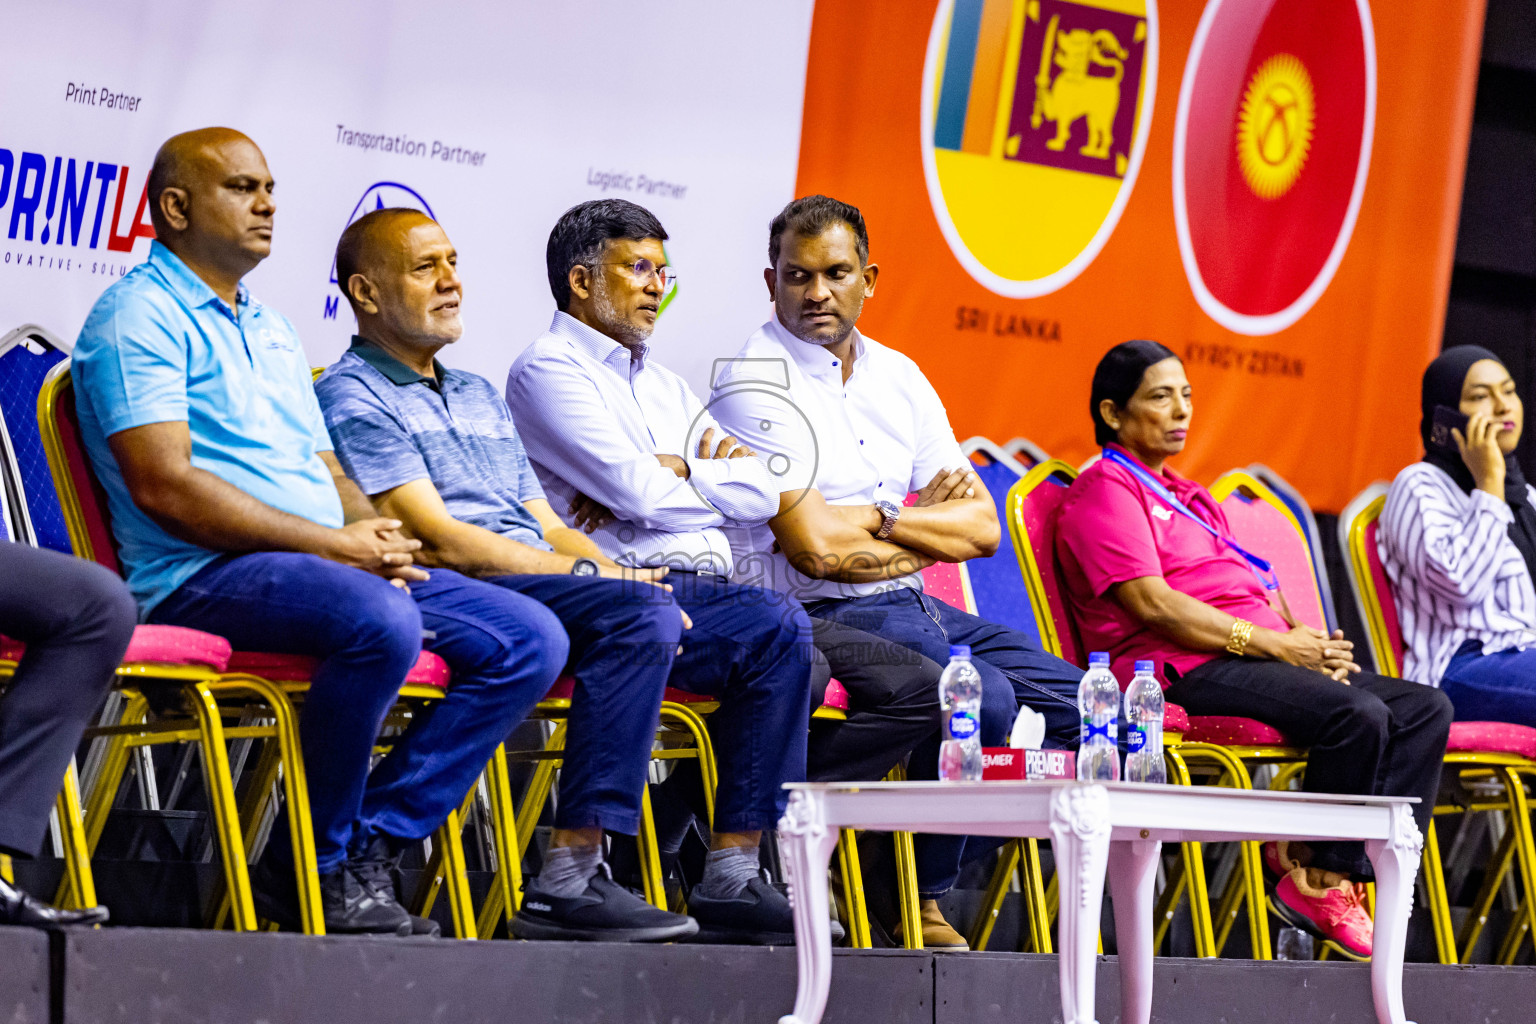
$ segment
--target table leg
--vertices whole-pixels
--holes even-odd
[[[1112,897],[1116,926],[1121,984],[1121,1024],[1146,1024],[1150,1021],[1153,984],[1153,911],[1156,871],[1161,845],[1157,840],[1137,840],[1110,843],[1108,858],[1108,881]]]
[[[779,826],[779,839],[783,871],[789,888],[794,917],[798,971],[796,999],[793,1012],[780,1018],[779,1024],[819,1024],[826,1005],[830,986],[831,942],[829,926],[828,864],[838,838],[837,830],[827,828],[820,795],[798,790],[791,794],[787,810]]]
[[[1063,1024],[1095,1024],[1095,960],[1110,832],[1108,792],[1101,786],[1088,784],[1059,790],[1051,799],[1050,826],[1059,882],[1059,965]]]
[[[1376,876],[1375,928],[1371,966],[1373,997],[1379,1024],[1406,1024],[1402,998],[1402,975],[1407,926],[1411,910],[1414,881],[1418,871],[1423,839],[1407,805],[1398,804],[1391,807],[1392,820],[1389,839],[1368,841],[1365,845]]]

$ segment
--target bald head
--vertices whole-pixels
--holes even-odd
[[[147,183],[152,222],[158,239],[207,280],[211,276],[236,282],[270,253],[275,206],[272,196],[274,184],[261,150],[245,134],[229,128],[213,127],[178,134],[167,140],[158,151]]]
[[[439,224],[423,212],[405,207],[372,211],[348,226],[338,244],[336,256],[337,279],[357,318],[359,334],[410,366],[429,367],[436,351],[461,337],[460,303],[463,290],[457,272],[457,252]]]
[[[373,211],[356,220],[346,228],[338,242],[335,258],[338,284],[351,305],[356,309],[358,301],[349,283],[355,274],[375,278],[378,271],[400,257],[403,244],[410,230],[422,224],[436,224],[427,214],[413,208],[393,207]]]

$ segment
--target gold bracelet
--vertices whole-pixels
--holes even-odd
[[[1254,628],[1254,623],[1242,619],[1236,619],[1231,628],[1231,634],[1225,650],[1241,657],[1244,653]]]

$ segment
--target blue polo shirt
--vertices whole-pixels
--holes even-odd
[[[314,385],[341,464],[367,495],[376,495],[412,481],[430,479],[452,517],[530,546],[551,551],[539,524],[523,503],[545,498],[502,395],[490,382],[474,374],[445,368],[434,360],[435,379],[415,372],[364,339],[355,337],[351,348]]]
[[[215,475],[269,506],[332,528],[343,526],[343,511],[332,477],[318,453],[333,448],[311,384],[311,373],[296,332],[286,318],[251,298],[242,285],[233,310],[169,250],[155,241],[148,259],[106,290],[89,313],[75,346],[72,367],[83,443],[106,493],[121,561],[142,616],[221,553],[171,536],[134,505],[106,439],[115,433],[152,423],[179,421],[189,424],[192,465]]]

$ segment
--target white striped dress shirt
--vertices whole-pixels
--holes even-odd
[[[1536,644],[1536,596],[1528,566],[1507,533],[1514,516],[1507,502],[1476,489],[1467,495],[1443,470],[1423,461],[1403,469],[1389,489],[1377,536],[1384,569],[1392,585],[1405,646],[1403,677],[1438,686],[1454,653],[1469,639],[1481,640],[1485,654]],[[1527,487],[1529,499],[1536,505],[1536,489]]]
[[[644,346],[633,359],[628,349],[563,312],[555,312],[551,327],[514,360],[504,395],[531,461],[556,513],[569,525],[571,500],[578,492],[608,507],[617,519],[591,534],[603,553],[623,565],[671,567],[728,576],[732,570],[731,547],[719,527],[729,524],[760,525],[778,512],[779,488],[760,458],[700,459],[694,455],[704,430],[715,427],[715,442],[726,434],[681,377],[657,364]],[[685,481],[657,461],[656,454],[678,455],[687,461],[691,475]]]

